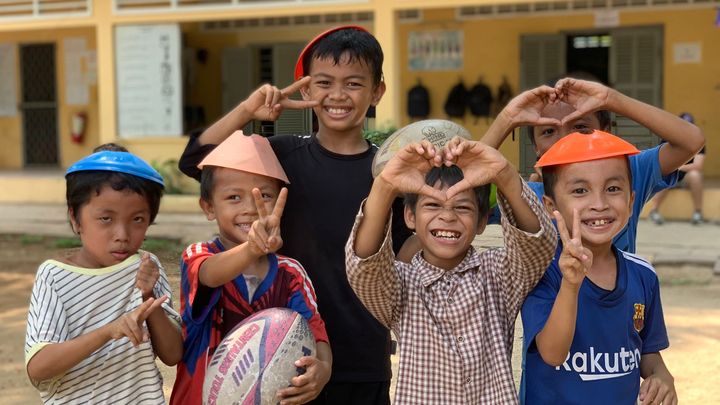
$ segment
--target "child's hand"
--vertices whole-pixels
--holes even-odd
[[[110,337],[115,340],[119,339],[123,337],[128,337],[132,344],[136,347],[149,339],[149,334],[143,327],[143,323],[150,315],[154,311],[160,307],[162,303],[167,300],[167,296],[165,295],[157,299],[150,298],[145,301],[133,311],[125,314],[108,325],[109,329]]]
[[[329,380],[331,373],[331,366],[326,362],[320,360],[316,357],[312,356],[307,356],[301,358],[295,362],[295,367],[304,367],[306,370],[304,374],[291,379],[291,387],[279,390],[277,395],[281,405],[288,405],[303,404],[316,398]]]
[[[576,208],[573,211],[573,228],[572,239],[569,233],[563,217],[558,211],[554,211],[553,214],[557,221],[557,226],[563,245],[563,249],[558,262],[564,282],[579,288],[592,264],[593,258],[592,252],[582,245],[580,226],[580,219]]]
[[[160,273],[157,265],[151,258],[149,253],[145,252],[142,257],[140,267],[137,273],[135,286],[141,291],[143,300],[153,297],[153,290],[155,285],[159,278]]]
[[[565,78],[557,82],[555,88],[559,100],[563,101],[571,105],[576,110],[562,119],[562,125],[580,118],[583,116],[596,111],[606,109],[611,92],[609,88],[600,83],[569,78]]]
[[[547,125],[550,126],[556,126],[560,125],[560,121],[554,118],[544,117],[541,114],[542,110],[549,104],[555,103],[558,97],[555,88],[544,85],[539,87],[525,91],[512,99],[503,109],[500,114],[503,114],[509,121],[513,123],[513,127],[528,125],[535,126]]]
[[[277,199],[272,213],[268,214],[267,208],[261,194],[259,188],[254,188],[252,192],[259,218],[252,223],[250,231],[248,235],[248,242],[253,252],[259,256],[275,252],[281,248],[283,243],[280,231],[280,224],[287,197],[287,188],[283,187],[281,190]]]
[[[451,198],[461,192],[482,185],[495,182],[498,177],[508,169],[512,167],[504,156],[497,150],[481,142],[475,141],[470,141],[459,137],[455,137],[445,146],[445,165],[455,164],[462,169],[464,179],[447,189],[447,198]]]
[[[407,145],[395,154],[388,162],[383,169],[379,176],[383,181],[392,186],[398,193],[411,193],[428,195],[443,201],[446,199],[445,193],[426,184],[425,179],[428,172],[434,167],[438,167],[442,164],[441,155],[436,149],[434,145],[425,139],[424,141]]]
[[[640,389],[639,398],[642,405],[653,405],[657,404],[668,405],[677,405],[678,401],[677,394],[674,385],[674,381],[672,377],[669,373],[665,373],[661,374],[653,374],[643,380]]]
[[[289,98],[289,96],[295,93],[300,89],[308,85],[311,79],[308,75],[283,89],[279,89],[275,86],[269,84],[265,84],[256,90],[242,103],[245,109],[250,114],[251,119],[265,121],[276,121],[285,108],[296,109],[303,109],[315,107],[320,103],[317,101],[295,100]]]

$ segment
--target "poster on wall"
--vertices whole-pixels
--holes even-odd
[[[86,39],[81,37],[68,37],[63,40],[63,50],[65,78],[65,100],[67,105],[85,105],[89,104],[89,90],[85,79],[86,73],[84,60],[87,52],[86,47]]]
[[[180,27],[176,24],[165,24],[161,25],[137,25],[116,27],[116,71],[118,131],[121,138],[135,138],[147,136],[177,136],[182,134],[182,116]]]
[[[409,70],[416,71],[462,70],[463,66],[463,31],[457,30],[440,30],[436,31],[426,31],[410,32],[408,40]]]
[[[2,43],[0,46],[0,76],[6,80],[0,80],[0,117],[11,117],[17,115],[16,74],[16,46],[12,43]]]

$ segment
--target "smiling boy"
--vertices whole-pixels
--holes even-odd
[[[556,233],[546,213],[513,166],[497,151],[479,142],[464,141],[454,138],[444,152],[444,161],[429,142],[408,145],[394,156],[375,180],[369,196],[361,208],[346,247],[348,281],[362,302],[381,323],[394,331],[399,340],[400,362],[395,404],[505,404],[518,402],[510,364],[515,319],[525,296],[539,279],[552,257],[556,241]],[[392,201],[401,194],[406,194],[404,218],[409,228],[414,228],[422,249],[409,264],[395,260],[389,228]],[[475,235],[482,232],[485,226],[490,182],[497,184],[499,205],[504,214],[502,226],[506,247],[478,252],[471,245]]]
[[[622,231],[632,213],[634,195],[628,156],[640,153],[635,147],[615,136],[599,131],[589,134],[573,133],[558,141],[539,160],[537,166],[542,168],[545,193],[543,199],[547,210],[555,215],[562,241],[558,247],[555,259],[524,303],[522,310],[525,361],[521,398],[526,404],[636,404],[638,397],[643,404],[676,404],[677,400],[672,377],[666,367],[659,352],[669,346],[660,299],[659,282],[652,266],[642,258],[613,246],[613,238]],[[572,224],[572,235],[568,232],[566,224]]]
[[[312,135],[275,135],[268,139],[290,182],[287,202],[282,220],[282,236],[284,243],[280,253],[297,259],[304,265],[316,288],[319,310],[325,321],[333,352],[333,367],[331,380],[313,404],[389,404],[391,341],[389,331],[372,317],[348,286],[345,273],[344,248],[357,209],[370,190],[372,183],[371,164],[378,148],[363,138],[365,115],[369,107],[377,105],[385,92],[385,84],[382,79],[383,52],[376,38],[361,26],[341,26],[321,33],[311,41],[299,56],[295,71],[296,82],[282,90],[268,84],[261,87],[197,138],[191,138],[179,164],[184,173],[199,180],[198,163],[219,143],[252,120],[276,120],[285,108],[312,108],[318,119],[318,132]],[[393,233],[397,249],[411,233],[402,223],[402,202],[395,203],[396,217]],[[304,100],[293,100],[288,97],[300,89]]]

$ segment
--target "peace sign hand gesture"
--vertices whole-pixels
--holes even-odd
[[[248,243],[253,253],[260,256],[275,252],[281,248],[283,244],[280,232],[280,224],[287,198],[287,188],[283,187],[280,192],[273,209],[271,213],[269,213],[265,202],[259,189],[255,187],[252,192],[259,218],[252,223],[250,231],[248,235]]]
[[[253,120],[272,121],[277,120],[284,108],[295,109],[305,109],[317,106],[320,102],[309,100],[295,100],[290,98],[290,96],[309,84],[311,78],[307,76],[299,80],[282,89],[270,84],[265,84],[253,92],[242,104]]]
[[[579,288],[588,271],[592,267],[593,256],[591,251],[582,245],[580,226],[580,219],[576,208],[573,211],[573,224],[572,239],[569,233],[564,219],[557,209],[553,214],[557,221],[557,226],[563,245],[563,249],[558,262],[564,281],[571,285]]]

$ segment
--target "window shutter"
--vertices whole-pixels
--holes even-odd
[[[222,115],[226,114],[250,95],[254,88],[252,69],[253,63],[253,52],[248,48],[224,48],[222,55],[222,65],[221,69],[222,81]],[[244,134],[249,134],[253,133],[253,124],[251,121],[243,130]]]
[[[559,77],[566,73],[566,39],[564,35],[533,35],[521,37],[520,85],[522,91],[539,86]],[[526,128],[515,132],[519,135],[520,151],[519,170],[525,178],[534,171],[533,167],[536,161],[536,155]]]
[[[286,87],[294,82],[294,69],[297,58],[304,46],[303,44],[278,44],[273,46],[273,84],[280,88]],[[311,116],[312,112],[310,109],[303,110],[285,109],[275,123],[275,134],[310,134],[312,130],[312,120]],[[290,97],[300,101],[303,97],[297,92]]]
[[[662,96],[661,92],[662,84],[662,27],[647,27],[645,28],[635,28],[619,29],[611,31],[612,45],[610,49],[610,81],[615,89],[629,96],[649,104],[662,108]],[[615,124],[613,131],[616,135],[621,136],[641,149],[645,149],[657,145],[657,139],[648,129],[628,118],[620,115],[616,115],[612,118]]]

